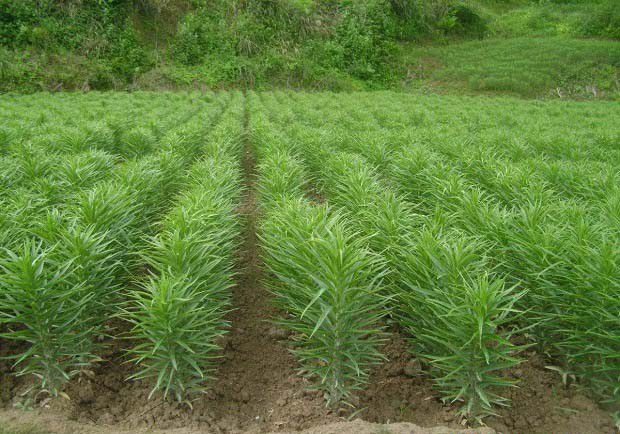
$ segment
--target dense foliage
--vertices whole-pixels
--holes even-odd
[[[192,166],[185,191],[162,223],[160,232],[150,242],[144,253],[146,263],[154,273],[140,282],[140,289],[130,293],[131,300],[122,316],[134,325],[130,335],[137,343],[129,350],[132,360],[142,368],[130,378],[155,380],[151,394],[161,390],[166,398],[169,394],[181,402],[190,394],[202,390],[204,382],[210,378],[219,338],[228,326],[223,316],[230,307],[230,288],[233,282],[234,255],[239,237],[239,221],[234,212],[240,203],[241,181],[239,158],[241,151],[241,104],[228,111],[210,134],[205,158]]]
[[[26,0],[22,1],[0,0],[0,90],[85,89],[237,86],[241,87],[284,86],[341,89],[382,88],[396,86],[411,75],[409,58],[411,46],[501,37],[560,36],[567,39],[569,48],[576,37],[618,39],[620,13],[617,2],[604,0],[594,2],[544,3],[523,1],[501,2],[494,0],[365,0],[361,1],[305,0],[89,0],[80,1]],[[601,67],[608,67],[605,79],[618,73],[617,55],[612,62],[588,57],[586,49],[585,74],[597,73]],[[552,88],[559,78],[545,70],[536,80],[546,80],[545,89]],[[563,57],[567,42],[559,41],[560,49],[556,51],[550,41],[552,57]],[[458,46],[455,50],[467,54],[469,49]],[[520,86],[531,88],[527,79]],[[415,56],[427,59],[426,52]]]
[[[290,142],[282,139],[261,110],[254,94],[252,98],[253,135],[259,160],[259,190],[264,219],[261,230],[261,236],[265,265],[274,278],[268,282],[275,297],[275,304],[287,313],[278,323],[294,332],[294,352],[306,372],[305,376],[313,381],[313,387],[323,392],[328,405],[337,406],[347,402],[367,381],[370,367],[383,359],[378,349],[384,337],[381,322],[383,316],[380,289],[382,270],[380,259],[365,248],[365,238],[359,238],[347,225],[346,219],[335,213],[327,206],[312,203],[303,196],[307,178],[302,162],[293,154]]]

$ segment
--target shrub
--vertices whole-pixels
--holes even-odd
[[[197,65],[202,63],[206,59],[212,57],[214,58],[223,57],[228,59],[235,56],[234,47],[234,42],[230,37],[222,17],[206,13],[197,12],[187,14],[183,19],[172,43],[172,52],[176,59],[183,64],[188,65]]]
[[[188,189],[178,199],[177,204],[162,222],[162,229],[144,249],[143,256],[150,273],[150,277],[139,282],[139,289],[130,293],[130,301],[124,309],[123,317],[133,325],[129,338],[138,342],[128,351],[132,362],[139,366],[139,371],[131,375],[131,379],[151,379],[155,383],[149,397],[161,390],[165,398],[171,397],[179,401],[186,401],[190,394],[203,390],[205,380],[210,379],[219,339],[229,324],[224,317],[230,306],[230,288],[233,283],[234,254],[240,231],[239,219],[235,212],[240,203],[241,177],[237,156],[240,152],[240,113],[234,110],[224,115],[224,119],[211,133],[206,148],[209,158],[195,164],[190,171]]]
[[[586,20],[582,25],[582,30],[585,35],[603,37],[615,39],[620,39],[620,3],[613,0],[606,0],[595,6],[592,9],[586,16]]]
[[[370,79],[380,77],[387,73],[387,63],[396,50],[390,39],[389,17],[379,3],[369,2],[368,3],[352,4],[342,9],[342,15],[334,32],[333,40],[343,52],[339,53],[335,50],[342,62],[342,66],[354,76],[364,79]]]
[[[449,29],[449,33],[453,33],[465,36],[470,36],[482,39],[485,35],[488,29],[485,21],[476,10],[471,7],[461,4],[457,4],[451,8],[450,15],[454,17],[453,24]]]
[[[4,0],[0,0],[0,45],[5,47],[10,46],[14,46],[23,40],[23,33],[28,31],[29,27],[36,21],[36,5],[31,1],[26,0],[22,1]]]
[[[128,23],[122,29],[112,28],[108,30],[111,35],[110,39],[111,41],[108,57],[110,62],[111,69],[127,82],[131,81],[138,75],[150,68],[153,64],[153,60],[142,44],[138,40],[134,30]]]

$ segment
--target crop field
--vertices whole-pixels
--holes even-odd
[[[18,422],[26,412],[52,430],[71,421],[114,431],[147,427],[207,429],[213,433],[289,431],[358,418],[372,422],[410,422],[426,426],[444,425],[453,430],[487,425],[499,432],[614,432],[620,421],[620,104],[616,102],[527,101],[511,98],[403,94],[394,92],[334,93],[233,91],[198,93],[114,93],[2,95],[0,104],[0,420]]]

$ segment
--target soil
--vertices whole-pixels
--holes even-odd
[[[487,419],[488,428],[464,429],[467,422],[457,418],[455,406],[440,402],[423,365],[408,354],[402,333],[396,328],[391,329],[391,337],[384,350],[390,361],[374,369],[367,389],[359,393],[356,409],[345,412],[334,412],[326,408],[322,396],[306,390],[307,383],[297,373],[298,365],[287,347],[287,333],[271,324],[270,319],[277,317],[279,312],[270,304],[270,295],[261,283],[263,275],[257,248],[253,156],[248,151],[243,160],[247,176],[245,197],[240,212],[247,222],[239,261],[237,283],[233,291],[234,310],[229,313],[231,331],[222,341],[222,362],[212,389],[189,405],[164,402],[158,396],[148,401],[149,385],[141,381],[126,381],[133,367],[123,363],[123,340],[116,340],[91,377],[82,377],[71,382],[65,390],[71,399],[39,400],[31,411],[16,410],[13,404],[23,401],[21,394],[28,389],[28,381],[9,375],[10,364],[0,359],[0,432],[107,434],[121,432],[162,432],[173,434],[210,433],[217,434],[241,433],[297,432],[302,430],[306,434],[494,433],[614,433],[615,429],[610,416],[573,388],[565,388],[557,374],[545,369],[543,361],[534,353],[528,354],[528,361],[509,373],[522,380],[520,386],[511,391],[512,406],[501,411],[499,416]],[[0,341],[0,356],[16,352],[16,344]],[[29,430],[16,431],[18,426]]]
[[[24,413],[16,410],[2,412],[3,428],[0,428],[0,433],[39,434],[111,434],[115,433],[122,434],[134,433],[165,434],[215,434],[219,432],[212,429],[178,428],[163,430],[156,429],[152,430],[141,428],[131,430],[117,426],[91,425],[82,424],[61,418],[58,414],[37,412],[33,415],[37,423],[28,423],[24,421]],[[341,422],[317,426],[301,431],[284,431],[268,432],[267,434],[392,434],[492,434],[496,433],[493,429],[486,427],[474,429],[461,428],[457,429],[442,427],[426,428],[410,423],[376,424],[359,420],[349,422]],[[255,434],[257,431],[247,431],[246,434]]]
[[[500,433],[617,433],[609,413],[601,409],[590,399],[574,387],[565,387],[557,373],[546,369],[543,359],[532,351],[526,355],[527,361],[506,373],[519,380],[519,387],[507,392],[512,406],[501,410],[498,416],[485,419],[485,423]],[[373,372],[368,388],[361,393],[361,406],[367,409],[360,416],[365,420],[378,423],[411,422],[424,426],[434,426],[441,425],[458,429],[464,421],[457,416],[455,406],[441,402],[426,372],[426,367],[407,353],[405,340],[398,328],[393,328],[391,338],[383,351],[390,360]]]
[[[298,432],[303,429],[305,434],[338,434],[361,433],[376,434],[465,432],[492,433],[616,433],[611,418],[592,401],[572,388],[565,388],[557,374],[545,369],[539,356],[531,353],[529,360],[509,373],[521,380],[520,387],[511,392],[512,405],[496,417],[485,419],[490,428],[478,428],[467,431],[456,414],[456,407],[441,402],[432,387],[424,366],[406,352],[405,340],[397,329],[392,330],[391,338],[384,350],[390,361],[374,370],[368,388],[359,394],[358,411],[353,422],[346,422],[348,414],[337,416],[324,407],[322,398],[304,390],[305,383],[295,375],[296,364],[284,345],[285,334],[258,316],[259,312],[270,315],[275,313],[266,301],[255,298],[266,294],[257,286],[257,297],[245,296],[239,285],[239,309],[231,315],[243,329],[237,332],[234,325],[224,352],[226,360],[219,374],[219,379],[207,395],[193,403],[193,411],[186,406],[165,403],[158,399],[147,400],[149,386],[140,382],[126,383],[129,368],[117,362],[106,362],[96,370],[94,378],[74,381],[67,390],[72,401],[61,399],[40,402],[32,411],[25,412],[11,408],[10,402],[19,402],[19,392],[28,388],[25,381],[9,376],[2,377],[2,400],[5,407],[0,413],[0,421],[4,427],[31,426],[38,427],[32,433],[63,433],[106,434],[118,432],[164,432],[172,434],[211,433],[215,434],[234,433]],[[117,351],[112,351],[112,358],[121,360]],[[249,266],[247,275],[254,273]]]

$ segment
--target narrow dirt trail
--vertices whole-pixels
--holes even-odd
[[[262,284],[264,276],[259,254],[257,233],[258,207],[255,188],[256,178],[256,162],[253,154],[246,101],[243,168],[245,173],[245,194],[240,212],[246,224],[239,263],[240,272],[233,293],[233,310],[229,316],[232,328],[225,341],[224,360],[217,374],[218,378],[212,389],[207,395],[205,405],[218,427],[224,432],[242,429],[260,432],[265,431],[299,429],[337,419],[334,415],[329,415],[320,396],[304,391],[304,381],[296,372],[298,365],[286,346],[286,333],[272,325],[269,320],[277,316],[278,312],[270,303],[270,294]]]

